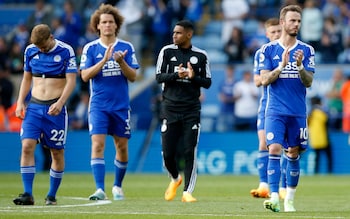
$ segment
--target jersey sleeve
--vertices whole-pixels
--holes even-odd
[[[66,73],[77,73],[78,71],[77,66],[75,53],[72,47],[71,46],[67,46],[67,48],[69,52],[69,57],[66,68]]]
[[[88,68],[94,65],[94,63],[92,63],[91,54],[90,55],[91,51],[90,53],[91,50],[89,44],[88,44],[84,46],[83,49],[81,57],[80,65],[80,69],[83,70]]]
[[[126,55],[125,60],[130,67],[136,69],[140,68],[139,67],[139,66],[136,56],[134,48],[131,44],[128,45],[130,45],[128,49],[128,51]]]
[[[269,57],[270,56],[270,52],[269,47],[265,45],[265,46],[262,47],[259,53],[258,67],[258,71],[265,70],[273,70],[271,61]]]
[[[260,50],[257,50],[255,53],[253,63],[253,73],[257,75],[260,75],[260,71],[258,70],[259,64],[259,58]]]
[[[303,62],[304,68],[308,71],[315,72],[315,52],[313,47],[308,45],[304,51],[304,58]]]

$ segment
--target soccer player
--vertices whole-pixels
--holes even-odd
[[[267,176],[268,153],[268,149],[266,145],[265,131],[264,127],[265,121],[265,112],[267,96],[267,87],[262,85],[262,93],[259,106],[258,113],[257,128],[258,132],[259,148],[257,165],[258,169],[259,177],[260,181],[258,189],[253,189],[249,192],[253,197],[262,198],[269,198],[269,192]],[[269,41],[273,41],[279,39],[281,32],[281,27],[279,23],[279,18],[271,18],[266,21],[264,25],[265,26],[266,36],[269,40]],[[259,56],[261,50],[260,49],[256,51],[254,58],[254,82],[257,87],[261,87],[262,84],[260,75],[260,71],[258,70]]]
[[[83,49],[80,67],[83,81],[90,81],[89,131],[91,138],[92,145],[91,160],[91,165],[96,187],[96,192],[89,196],[89,200],[103,200],[107,198],[105,191],[105,161],[104,156],[106,136],[110,134],[113,138],[116,152],[114,163],[115,167],[115,178],[112,192],[114,200],[124,200],[124,194],[122,188],[122,183],[127,170],[128,160],[128,141],[131,136],[130,124],[130,104],[128,92],[128,81],[133,82],[136,80],[136,72],[139,67],[135,54],[134,48],[131,43],[118,38],[117,36],[122,26],[124,19],[117,8],[107,4],[101,4],[99,8],[93,13],[90,19],[90,25],[99,36],[99,38],[86,44]]]
[[[271,42],[263,46],[259,58],[259,68],[262,79],[262,85],[268,86],[267,91],[268,97],[265,115],[265,128],[267,145],[269,149],[268,174],[269,187],[271,191],[271,198],[264,201],[264,207],[275,212],[280,212],[279,195],[279,184],[281,172],[281,166],[280,161],[283,148],[287,160],[286,173],[287,189],[284,201],[284,211],[289,212],[295,211],[293,202],[300,175],[300,166],[299,161],[301,152],[307,148],[307,143],[308,133],[306,121],[306,88],[311,86],[315,69],[315,52],[313,47],[297,39],[297,35],[300,28],[302,9],[296,5],[289,5],[281,9],[280,14],[280,22],[282,29],[281,36],[279,40]]]
[[[54,39],[50,29],[46,24],[39,24],[33,28],[30,39],[32,44],[27,46],[24,53],[24,72],[17,101],[16,116],[23,119],[20,135],[22,143],[22,149],[20,167],[24,189],[24,192],[12,201],[17,205],[34,205],[34,200],[32,192],[33,183],[36,170],[34,152],[39,139],[42,144],[49,148],[51,152],[52,162],[50,170],[50,187],[46,199],[46,205],[57,205],[56,194],[62,179],[65,165],[64,154],[68,124],[68,116],[65,104],[75,87],[77,70],[76,59],[75,54],[71,46],[58,40]],[[31,98],[28,105],[26,105],[26,96],[31,92]]]
[[[182,198],[182,202],[194,202],[198,200],[191,195],[195,187],[197,175],[196,156],[200,130],[200,117],[201,103],[200,101],[201,87],[208,89],[211,85],[211,75],[208,58],[206,52],[192,45],[191,40],[194,31],[194,27],[192,23],[185,20],[177,22],[173,30],[173,43],[162,48],[158,57],[156,69],[156,79],[158,83],[162,83],[161,133],[162,139],[162,153],[164,164],[169,174],[171,181],[165,193],[165,200],[170,201],[175,198],[177,188],[182,184],[182,178],[177,167],[176,160],[176,156],[179,139],[183,138],[183,145],[182,145],[185,163],[184,172],[185,181]]]

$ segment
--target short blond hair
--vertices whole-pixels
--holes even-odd
[[[271,18],[267,20],[266,20],[264,24],[265,28],[266,29],[271,26],[276,26],[280,24],[279,21],[279,19],[277,18]]]
[[[31,33],[31,35],[30,39],[31,43],[36,44],[34,45],[39,45],[49,38],[51,35],[51,30],[49,26],[45,24],[39,24],[34,27]]]

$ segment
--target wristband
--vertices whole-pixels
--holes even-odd
[[[280,63],[277,68],[278,70],[282,72],[284,68],[281,63]]]
[[[304,69],[304,67],[302,63],[301,64],[300,66],[297,66],[297,70],[300,71]]]

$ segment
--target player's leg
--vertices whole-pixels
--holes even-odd
[[[41,142],[42,140],[42,145],[50,149],[51,157],[52,159],[50,171],[50,185],[48,193],[45,200],[46,205],[57,205],[56,194],[58,190],[61,183],[64,172],[65,165],[64,150],[66,140],[67,132],[67,127],[68,115],[65,106],[59,115],[53,116],[48,115],[44,115],[45,122],[45,126],[43,128]],[[49,105],[46,106],[49,107]]]
[[[270,199],[264,201],[264,206],[265,208],[274,212],[280,212],[279,195],[279,186],[281,174],[281,162],[280,164],[282,149],[282,144],[284,140],[285,133],[286,127],[285,129],[284,117],[266,117],[265,120],[266,140],[267,146],[269,150],[269,157],[267,170],[268,176],[268,180],[270,192]]]
[[[20,170],[22,178],[23,188],[24,186],[24,192],[12,201],[17,205],[34,205],[34,201],[32,187],[33,189],[33,183],[36,171],[35,164],[34,155],[36,144],[37,144],[37,140],[31,139],[23,139],[22,142],[22,146],[21,157],[20,166],[21,166]]]
[[[128,138],[113,136],[114,140],[115,148],[117,152],[116,155],[114,162],[115,169],[114,176],[115,174],[113,187],[112,189],[113,199],[116,200],[122,200],[126,197],[124,197],[124,193],[122,189],[122,183],[126,174],[128,163]]]
[[[162,150],[163,162],[164,166],[167,170],[171,179],[171,180],[165,192],[164,196],[165,200],[170,201],[174,199],[176,195],[177,188],[182,184],[182,178],[177,168],[176,156],[177,152],[177,147],[180,136],[182,132],[182,126],[181,122],[176,122],[168,123],[168,120],[164,119],[161,126],[162,146]]]
[[[64,172],[65,164],[64,153],[64,149],[52,149],[54,148],[50,149],[51,153],[52,161],[50,171],[50,187],[47,196],[45,200],[46,205],[57,205],[56,194],[61,183]]]
[[[185,115],[183,131],[184,133],[184,151],[185,167],[184,171],[185,181],[184,189],[182,199],[183,202],[193,202],[197,201],[192,195],[195,188],[197,177],[197,152],[200,129],[200,125],[199,114],[195,113]]]
[[[287,137],[288,147],[286,151],[287,166],[286,171],[287,187],[287,191],[286,196],[284,202],[284,211],[289,212],[296,211],[294,207],[294,198],[298,184],[300,175],[300,152],[305,151],[307,146],[308,135],[307,131],[306,118],[289,118],[288,123]]]
[[[268,198],[269,196],[269,192],[267,175],[268,157],[269,155],[268,150],[266,145],[265,130],[263,129],[259,129],[259,125],[258,126],[258,130],[259,148],[257,161],[257,165],[259,177],[259,186],[257,189],[253,189],[249,192],[253,197],[262,198]],[[258,124],[259,124],[259,120],[258,119]]]
[[[296,191],[296,187],[297,187],[300,175],[300,164],[299,159],[300,161],[299,151],[299,147],[297,146],[295,147],[289,147],[287,152],[286,153],[287,166],[286,169],[286,177],[287,183],[286,196],[284,200],[284,211],[287,212],[291,212],[296,211],[294,207],[294,198]]]
[[[115,200],[124,200],[124,193],[122,189],[122,183],[126,174],[127,169],[128,165],[128,141],[131,136],[130,123],[129,125],[130,117],[130,111],[128,110],[123,111],[111,112],[110,125],[109,129],[113,133],[113,137],[115,148],[116,154],[114,162],[115,169],[114,176],[114,182],[112,190],[113,198]]]
[[[34,178],[36,172],[35,159],[34,155],[36,146],[41,133],[41,128],[40,126],[42,117],[41,112],[43,109],[43,105],[30,103],[27,108],[26,112],[26,116],[22,123],[21,141],[22,145],[20,166],[20,170],[24,189],[24,193],[20,195],[12,201],[17,205],[34,205],[33,190],[32,192]]]
[[[106,136],[108,133],[109,120],[109,116],[107,112],[101,111],[91,111],[89,115],[89,133],[91,136],[91,158],[90,163],[95,184],[96,188],[96,192],[89,196],[89,200],[102,200],[107,198],[105,191],[105,161],[104,156]]]
[[[105,145],[105,141],[106,135],[104,134],[92,134],[91,137],[92,145],[91,158],[90,165],[91,163],[92,173],[94,178],[96,189],[95,193],[89,196],[90,201],[91,200],[103,200],[107,198],[106,194],[105,193],[105,162],[104,155]]]
[[[330,142],[328,146],[327,146],[325,150],[327,158],[328,166],[327,164],[328,169],[328,173],[331,174],[333,171],[333,164],[332,151]]]
[[[287,186],[286,181],[286,171],[287,161],[285,153],[283,151],[283,154],[281,158],[281,181],[279,190],[279,194],[280,198],[284,200],[286,195],[286,190]]]

